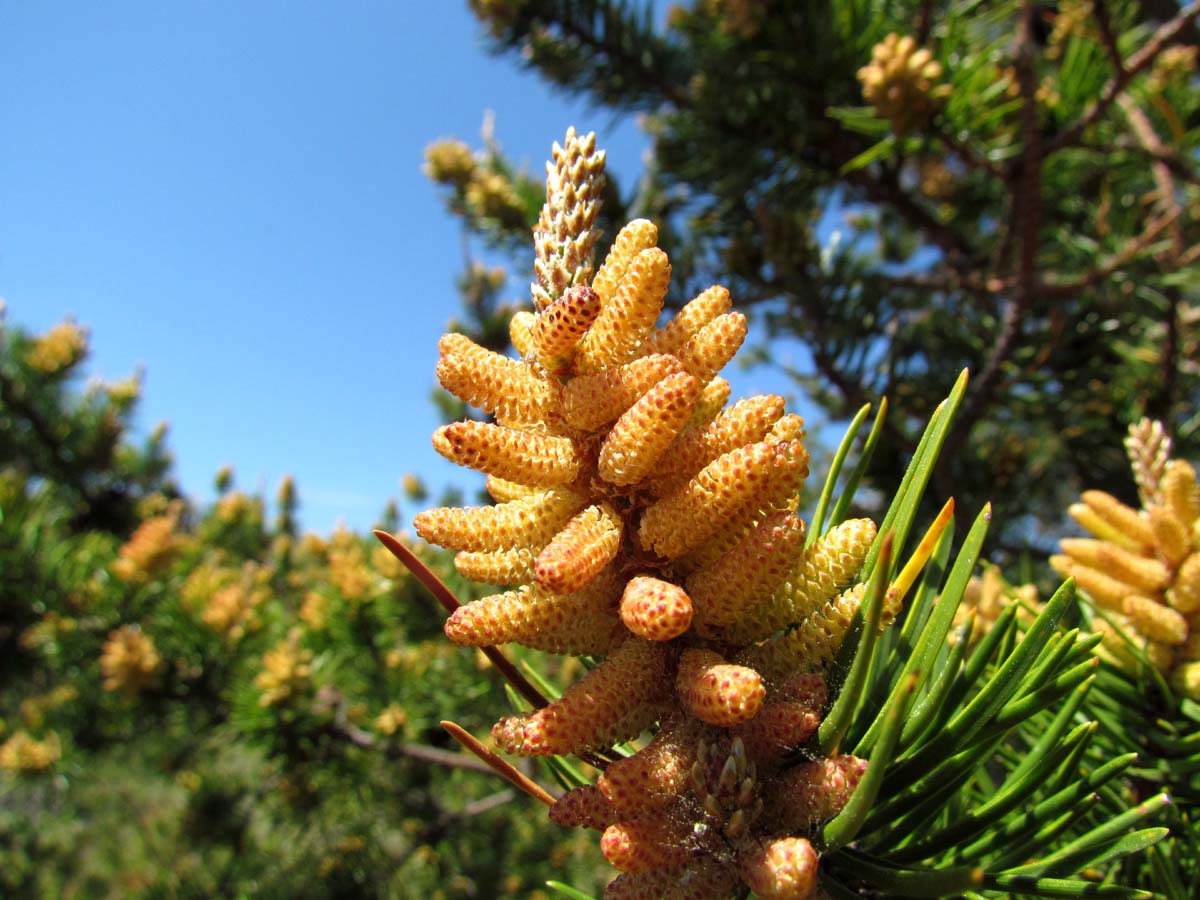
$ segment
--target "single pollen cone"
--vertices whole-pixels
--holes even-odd
[[[668,559],[679,557],[700,545],[742,510],[762,505],[764,500],[777,493],[790,494],[792,485],[799,486],[807,474],[808,454],[798,442],[779,444],[759,442],[726,453],[708,465],[679,489],[645,509],[639,531],[642,543]]]
[[[491,507],[455,508],[438,508],[425,511],[414,516],[414,527],[423,539],[451,549],[480,552],[544,546],[586,502],[584,497],[569,490],[557,489],[536,493]]]
[[[652,333],[660,312],[669,282],[671,269],[665,253],[656,247],[640,251],[622,276],[614,295],[604,303],[593,325],[579,343],[579,363],[582,371],[600,371],[630,361],[637,353],[639,346]]]
[[[622,532],[622,520],[608,503],[589,507],[576,515],[537,557],[534,568],[536,585],[546,590],[557,593],[570,593],[586,586],[616,555],[619,549]]]
[[[513,642],[553,653],[609,653],[629,636],[610,608],[615,585],[615,579],[600,577],[574,594],[553,594],[533,585],[525,585],[515,590],[489,596],[459,607],[445,623],[445,634],[454,642],[462,645],[481,647]]]
[[[693,337],[717,317],[729,312],[731,305],[730,295],[726,287],[714,286],[709,288],[685,305],[673,319],[653,335],[649,344],[649,352],[678,355]]]
[[[762,705],[766,692],[759,674],[749,667],[727,664],[716,652],[695,649],[685,651],[680,660],[677,678],[677,690],[682,703],[697,719],[722,727],[730,727],[749,720],[757,714]]]
[[[652,740],[634,755],[611,762],[596,784],[613,806],[627,817],[636,813],[659,808],[677,801],[681,790],[688,784],[695,759],[695,745],[701,730],[695,719],[676,716],[665,721]]]
[[[527,365],[476,345],[470,338],[460,334],[446,334],[439,342],[440,357],[436,372],[441,385],[456,396],[468,403],[509,422],[534,423],[542,421],[557,405],[557,389],[552,382],[538,377]]]
[[[649,576],[640,576],[629,580],[621,599],[620,608],[621,621],[635,634],[650,641],[666,641],[685,633],[691,625],[693,615],[692,602],[687,593],[677,585]]]
[[[537,317],[531,329],[534,353],[539,360],[546,364],[572,351],[579,340],[591,325],[600,311],[601,303],[599,295],[592,289],[583,285],[576,285],[552,303]]]
[[[700,392],[701,383],[691,375],[681,372],[667,377],[654,386],[620,417],[601,446],[598,467],[599,476],[613,485],[633,485],[651,473],[660,458],[687,423]]]
[[[624,226],[618,234],[606,259],[593,280],[592,287],[598,294],[603,305],[610,301],[634,259],[643,251],[656,247],[658,234],[656,226],[648,220],[638,218]]]
[[[614,823],[606,829],[601,841],[601,849],[607,860],[618,870],[626,872],[639,872],[680,866],[688,861],[690,855],[690,831],[684,824],[657,817]]]
[[[557,824],[569,827],[583,827],[603,831],[618,820],[619,813],[596,785],[585,785],[569,791],[557,800],[551,808],[549,814],[550,819]]]
[[[664,685],[667,657],[656,645],[635,638],[626,642],[604,662],[590,672],[558,700],[539,710],[502,719],[493,729],[493,738],[505,751],[527,755],[561,755],[599,748],[633,738],[659,718],[669,693],[669,685]]]
[[[579,471],[580,461],[569,438],[534,434],[483,422],[465,421],[441,427],[433,436],[433,446],[443,456],[451,461],[503,479],[531,485],[552,486],[567,484],[574,480]]]
[[[732,549],[712,564],[693,573],[687,580],[687,587],[697,607],[697,615],[704,626],[714,628],[732,625],[745,610],[752,608],[770,597],[786,579],[803,550],[805,527],[803,521],[790,512],[784,511],[769,515]]]

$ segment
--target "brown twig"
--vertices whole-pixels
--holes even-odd
[[[473,818],[513,800],[516,795],[514,791],[509,789],[503,789],[488,796],[472,802],[465,805],[459,814],[459,818]]]
[[[1120,53],[1107,6],[1104,0],[1093,0],[1092,8],[1102,42],[1118,77],[1124,77],[1125,66]]]
[[[518,789],[548,806],[553,806],[556,801],[552,795],[497,754],[489,749],[463,728],[451,721],[441,721],[442,727],[466,749],[475,755],[493,771]]]
[[[453,613],[461,605],[453,593],[429,567],[397,538],[381,530],[374,530],[374,535],[417,579],[449,613]],[[548,699],[529,682],[502,653],[499,649],[492,645],[479,648],[515,690],[536,708],[543,708],[549,704]]]
[[[1052,153],[1075,142],[1084,131],[1104,115],[1130,81],[1152,64],[1165,47],[1177,38],[1193,21],[1200,13],[1200,0],[1194,0],[1168,22],[1164,23],[1142,47],[1124,61],[1103,88],[1100,97],[1091,104],[1078,119],[1046,143],[1046,154]]]
[[[1150,412],[1160,418],[1169,421],[1178,382],[1179,325],[1178,312],[1181,299],[1180,289],[1175,285],[1168,285],[1163,292],[1168,301],[1164,322],[1165,332],[1161,355],[1162,376],[1157,397],[1150,402]],[[1168,260],[1178,271],[1181,259],[1185,254],[1185,243],[1182,227],[1183,209],[1178,197],[1176,185],[1171,169],[1165,162],[1157,161],[1151,165],[1162,204],[1166,211],[1171,233],[1172,246]],[[1127,93],[1123,93],[1118,100],[1138,141],[1147,151],[1157,155],[1163,155],[1166,149],[1148,116]]]
[[[1169,20],[1177,14],[1179,10],[1178,0],[1139,0],[1135,7],[1138,21],[1145,22],[1149,19],[1161,23]],[[1176,38],[1175,43],[1200,47],[1200,33],[1195,24],[1191,23],[1184,28]]]
[[[1150,150],[1134,139],[1123,137],[1101,146],[1080,141],[1075,145],[1076,149],[1107,156],[1111,156],[1113,149],[1128,153],[1135,153],[1145,156],[1152,162],[1160,162],[1166,165],[1176,178],[1194,184],[1200,184],[1200,176],[1191,167],[1188,161],[1170,148],[1164,145],[1159,150]]]
[[[993,276],[985,279],[973,273],[964,273],[951,269],[946,275],[927,273],[881,273],[879,277],[892,285],[926,291],[947,293],[959,291],[986,297],[1002,292],[1011,287],[1012,280]]]
[[[1189,248],[1178,260],[1178,268],[1182,270],[1187,268],[1200,260],[1200,242]]]
[[[1169,213],[1172,224],[1171,233],[1173,245],[1172,256],[1177,257],[1185,250],[1181,224],[1183,210],[1178,200],[1175,181],[1170,168],[1165,162],[1155,161],[1151,167],[1163,206]],[[1128,120],[1132,131],[1140,144],[1149,152],[1158,157],[1164,155],[1166,150],[1149,118],[1127,93],[1122,93],[1117,100]]]
[[[1154,243],[1165,229],[1174,222],[1177,214],[1169,212],[1151,220],[1140,234],[1130,239],[1121,250],[1081,276],[1068,280],[1043,282],[1039,292],[1046,297],[1064,297],[1071,296],[1102,281],[1127,265],[1148,247]]]
[[[418,744],[382,743],[375,735],[348,722],[340,716],[324,726],[324,733],[363,750],[377,750],[390,758],[403,756],[448,768],[469,770],[491,775],[495,771],[487,763],[473,755],[449,751]]]
[[[917,44],[922,47],[927,43],[932,25],[932,10],[933,4],[932,0],[922,0],[918,13],[915,30]]]
[[[1015,67],[1022,100],[1021,112],[1022,150],[1013,171],[1018,174],[1009,230],[1019,241],[1017,270],[1010,297],[1005,305],[992,349],[980,372],[973,392],[969,397],[947,440],[947,453],[952,456],[965,439],[968,431],[990,406],[1000,385],[1003,369],[1018,345],[1023,321],[1039,290],[1037,260],[1042,213],[1042,165],[1044,157],[1037,111],[1034,26],[1037,12],[1031,0],[1025,0],[1016,38]]]
[[[439,749],[417,744],[402,744],[394,746],[397,754],[448,768],[466,769],[491,774],[493,770],[486,763],[474,756]]]

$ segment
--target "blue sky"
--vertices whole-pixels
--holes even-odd
[[[536,172],[568,125],[597,132],[615,173],[627,184],[639,173],[645,141],[634,125],[552,93],[511,59],[489,57],[465,2],[256,2],[11,3],[0,5],[0,103],[5,139],[0,151],[0,290],[11,321],[40,330],[71,314],[91,329],[93,352],[88,373],[111,380],[145,369],[140,431],[168,420],[177,476],[187,491],[204,501],[219,466],[233,464],[239,487],[271,494],[283,474],[297,477],[305,526],[327,532],[339,518],[359,529],[372,523],[407,471],[419,474],[431,485],[477,486],[478,476],[454,468],[434,454],[428,436],[439,423],[430,401],[438,337],[459,306],[452,282],[462,263],[461,233],[420,171],[423,148],[436,137],[459,136],[476,146],[484,112],[492,109],[500,144]],[[784,387],[762,370],[735,378],[736,395]],[[520,280],[508,286],[515,299],[528,290]]]

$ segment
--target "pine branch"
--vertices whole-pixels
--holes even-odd
[[[1147,43],[1124,61],[1106,84],[1097,100],[1093,102],[1077,120],[1048,141],[1046,147],[1047,154],[1074,144],[1087,128],[1101,119],[1109,109],[1129,82],[1152,64],[1163,50],[1191,25],[1200,13],[1200,0],[1194,0],[1158,29]]]
[[[67,453],[63,441],[55,435],[51,426],[28,400],[20,386],[0,368],[0,400],[28,424],[47,460],[49,472],[58,482],[76,493],[89,509],[98,501],[79,478],[80,460],[72,459]]]
[[[1122,249],[1080,275],[1069,279],[1049,279],[1040,286],[1040,294],[1048,298],[1060,298],[1074,296],[1089,288],[1101,283],[1126,267],[1135,260],[1160,237],[1165,230],[1178,220],[1179,211],[1164,213],[1150,220],[1140,234],[1130,238]]]
[[[1000,326],[991,351],[982,368],[973,393],[949,440],[949,454],[953,455],[966,439],[968,431],[989,409],[998,391],[1003,370],[1019,344],[1023,322],[1040,289],[1037,262],[1042,214],[1042,168],[1044,157],[1037,111],[1034,31],[1037,9],[1030,0],[1024,1],[1016,39],[1015,64],[1022,101],[1021,113],[1022,153],[1018,158],[1019,168],[1010,234],[1020,235],[1018,267],[1011,297],[1005,305]]]

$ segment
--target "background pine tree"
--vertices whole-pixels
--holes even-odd
[[[826,3],[716,0],[657,7],[614,0],[471,0],[491,45],[560,87],[619,114],[637,114],[653,145],[645,180],[611,198],[604,213],[615,222],[643,214],[665,224],[661,242],[671,255],[676,304],[713,282],[728,285],[735,303],[758,312],[770,335],[802,338],[812,359],[788,371],[833,418],[847,418],[863,403],[885,393],[901,413],[890,418],[871,476],[894,485],[932,408],[964,366],[973,371],[972,387],[934,479],[940,495],[996,504],[999,547],[1015,552],[1061,528],[1063,508],[1086,486],[1130,497],[1120,448],[1110,434],[1145,414],[1170,423],[1181,456],[1195,456],[1200,443],[1196,224],[1197,176],[1196,4],[1113,2]],[[495,247],[533,224],[536,196],[492,144],[453,177],[431,164],[431,175],[453,186],[451,208]],[[863,94],[873,49],[892,33],[902,37],[900,54],[926,53],[938,72],[920,95],[887,84],[871,106]],[[510,202],[483,203],[506,183]]]

